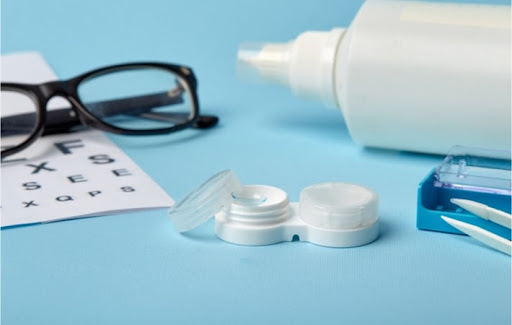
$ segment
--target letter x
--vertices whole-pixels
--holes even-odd
[[[56,171],[56,169],[47,167],[46,166],[48,162],[44,162],[38,165],[32,164],[27,164],[26,166],[32,167],[36,169],[30,174],[35,174],[39,173],[39,171],[43,170],[52,171]]]
[[[26,205],[24,207],[26,208],[32,206],[38,206],[38,204],[36,204],[33,200],[28,202],[21,202]]]

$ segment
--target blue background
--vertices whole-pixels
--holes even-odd
[[[244,184],[267,184],[285,189],[293,201],[298,200],[300,190],[309,185],[327,181],[355,182],[375,189],[380,195],[381,236],[374,244],[352,249],[332,249],[296,242],[263,247],[245,247],[228,244],[215,237],[212,221],[185,236],[176,233],[164,210],[77,220],[1,230],[2,324],[270,324],[442,324],[511,324],[511,266],[509,258],[466,237],[417,230],[415,225],[417,184],[443,157],[363,148],[352,143],[340,111],[324,109],[321,104],[297,99],[286,89],[274,86],[244,84],[236,79],[235,60],[238,43],[245,41],[286,41],[306,30],[328,30],[337,26],[347,26],[361,5],[362,1],[233,1],[166,1],[162,0],[128,1],[2,0],[2,54],[37,49],[61,78],[67,78],[93,68],[114,63],[155,60],[182,63],[192,66],[199,79],[199,94],[203,111],[221,116],[220,126],[207,132],[188,131],[173,135],[144,138],[112,136],[113,140],[139,165],[177,200],[213,174],[223,169],[233,169]]]

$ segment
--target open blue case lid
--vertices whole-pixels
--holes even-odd
[[[511,153],[508,151],[502,151],[459,146],[455,146],[451,150],[440,166],[436,168],[434,176],[434,185],[438,187],[452,188],[457,189],[479,192],[497,193],[511,195]]]
[[[458,230],[452,227],[441,219],[441,215],[472,224],[506,238],[511,239],[511,231],[507,228],[478,217],[450,202],[452,198],[466,199],[476,201],[497,209],[510,213],[511,209],[511,151],[503,151],[457,146],[452,148],[447,156],[439,166],[433,169],[419,185],[417,208],[417,225],[418,229],[461,234]]]

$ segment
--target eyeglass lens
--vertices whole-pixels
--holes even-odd
[[[191,91],[188,85],[182,77],[168,70],[151,67],[138,67],[122,70],[117,70],[90,76],[82,81],[78,87],[78,96],[88,111],[103,122],[119,128],[134,130],[147,130],[171,127],[188,122],[194,117],[193,103],[191,97]]]
[[[1,143],[2,151],[10,148],[19,146],[24,142],[34,133],[38,123],[39,118],[38,107],[36,103],[30,95],[21,91],[7,90],[1,89],[1,107],[0,111],[1,119]]]

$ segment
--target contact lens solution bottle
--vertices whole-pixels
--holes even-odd
[[[509,6],[368,0],[361,8],[348,28],[338,28],[325,32],[310,31],[300,34],[295,40],[285,43],[242,44],[238,53],[239,71],[243,74],[256,74],[266,81],[273,81],[287,86],[297,95],[322,101],[329,106],[340,107],[350,133],[355,142],[365,146],[431,153],[445,154],[452,145],[460,145],[510,150],[511,142],[511,11]]]

